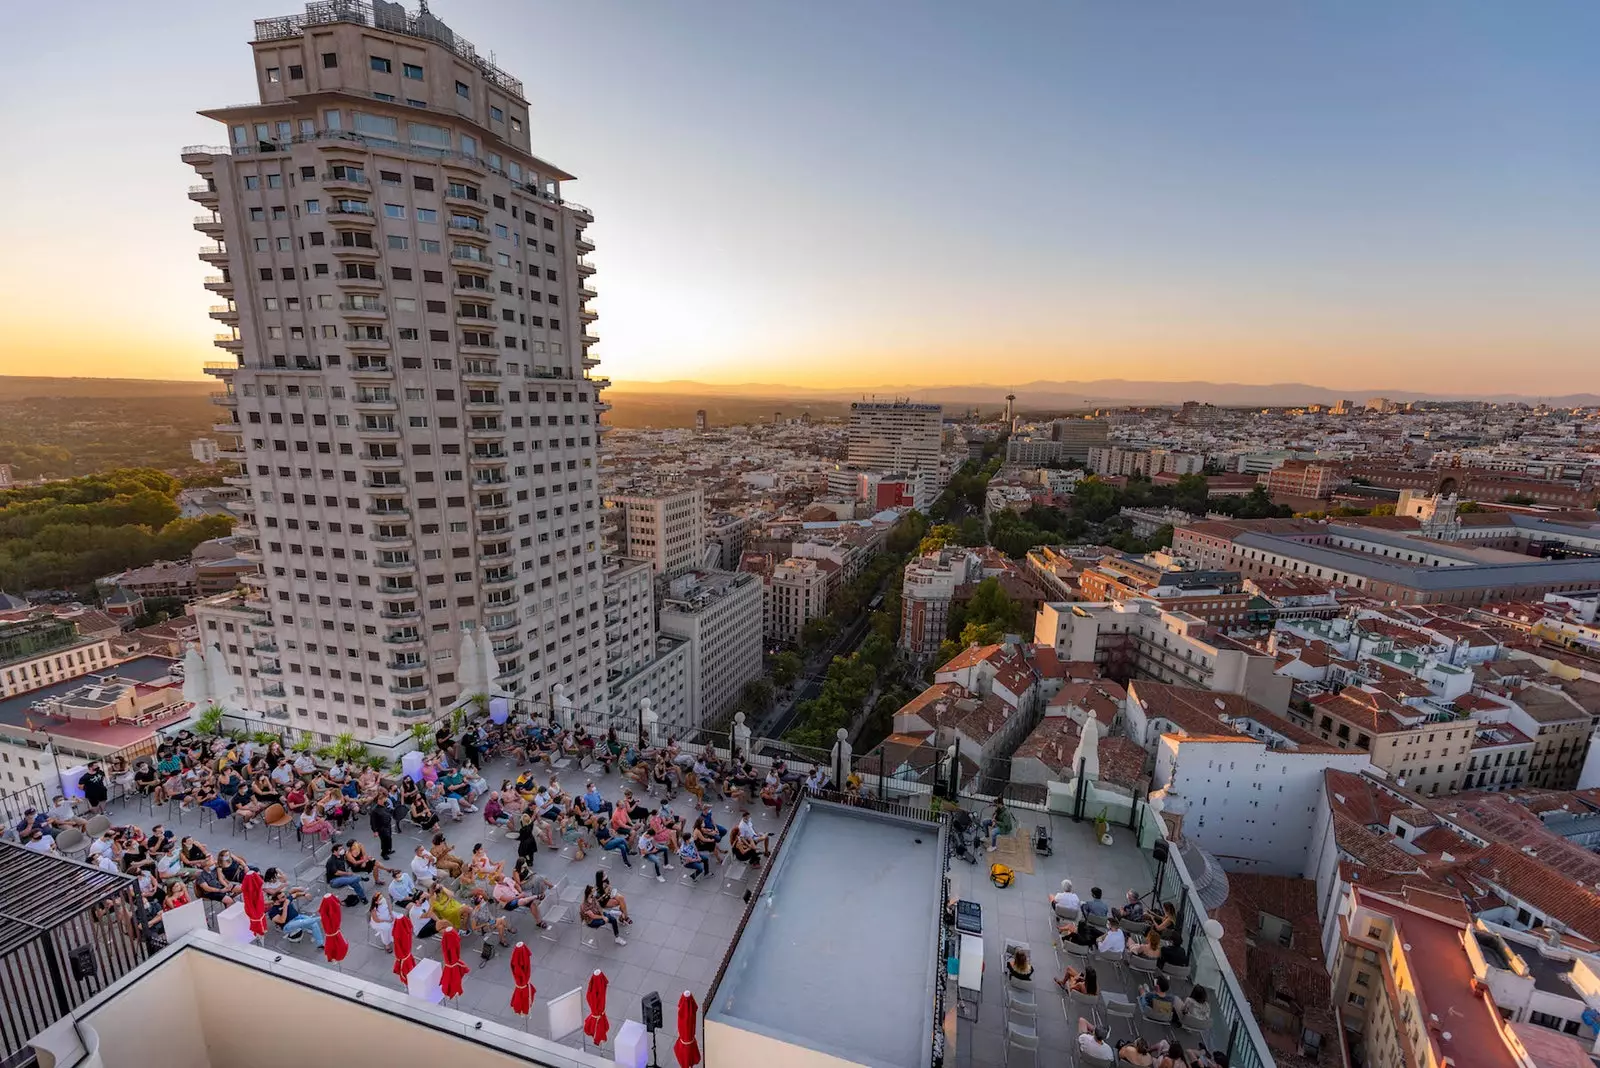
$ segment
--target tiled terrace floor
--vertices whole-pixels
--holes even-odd
[[[1147,895],[1156,876],[1144,853],[1132,843],[1132,830],[1113,827],[1113,846],[1100,845],[1094,838],[1092,824],[1039,812],[1014,810],[1020,832],[1029,834],[1041,821],[1049,824],[1054,852],[1051,856],[1034,855],[1034,873],[1018,873],[1011,887],[999,890],[987,878],[991,856],[980,851],[976,866],[954,857],[950,866],[951,894],[982,906],[985,969],[977,1021],[959,1018],[955,1048],[947,1052],[947,1063],[962,1068],[1004,1064],[1006,1023],[1004,947],[1007,939],[1028,942],[1033,955],[1041,1068],[1069,1065],[1080,1012],[1077,1005],[1068,1010],[1066,999],[1051,980],[1062,975],[1067,966],[1055,942],[1055,920],[1047,896],[1058,890],[1061,879],[1072,879],[1075,892],[1088,899],[1090,887],[1099,886],[1111,905],[1120,905],[1128,889]],[[1136,986],[1125,970],[1096,966],[1102,990],[1124,993],[1136,1001]],[[1172,1037],[1191,1047],[1193,1037],[1146,1021],[1138,1021],[1138,1030],[1149,1042]],[[1126,1023],[1112,1026],[1113,1042],[1132,1039]],[[956,985],[953,979],[946,987],[946,1012],[955,1006]],[[1206,1046],[1225,1047],[1226,1033],[1206,1039]],[[1030,1064],[1025,1054],[1015,1054],[1011,1064]],[[1177,993],[1188,995],[1188,986],[1179,983]]]
[[[572,862],[541,847],[533,868],[554,881],[564,875],[579,888],[602,868],[627,901],[633,924],[622,929],[628,945],[614,945],[609,928],[602,928],[594,949],[579,944],[585,929],[570,921],[542,933],[526,913],[514,913],[517,936],[531,948],[536,999],[527,1029],[549,1038],[545,1000],[584,984],[593,969],[603,969],[609,981],[608,1009],[614,1028],[625,1018],[639,1018],[640,995],[655,990],[663,1000],[665,1029],[657,1034],[658,1061],[668,1064],[676,1034],[676,1006],[681,991],[691,990],[702,1006],[716,970],[726,952],[744,908],[742,887],[753,884],[753,874],[726,894],[719,865],[696,885],[680,880],[685,870],[676,864],[660,883],[635,856],[631,870],[613,855],[602,865],[603,851],[592,849],[583,862]],[[260,870],[273,866],[306,872],[299,885],[319,874],[326,846],[312,854],[287,833],[283,846],[267,842],[260,826],[236,838],[225,821],[199,828],[196,812],[183,813],[182,823],[159,808],[154,817],[132,800],[113,804],[109,813],[116,824],[135,823],[146,828],[163,821],[179,835],[193,834],[213,850],[229,848]],[[464,940],[464,960],[471,968],[458,1009],[520,1027],[523,1019],[510,1012],[509,949],[498,948],[489,964],[480,964],[477,935]],[[344,931],[351,948],[341,970],[379,984],[397,985],[391,952],[369,943],[366,907],[356,906],[344,910]],[[517,844],[469,812],[458,824],[446,820],[441,827],[459,856],[468,856],[474,843],[482,842],[493,860],[514,863]],[[432,839],[409,824],[395,837],[393,867],[408,864],[415,847]],[[310,939],[288,944],[273,933],[267,945],[307,960],[325,961]],[[376,857],[377,841],[362,817],[348,824],[343,838],[355,837]],[[574,765],[558,771],[564,789],[580,794],[591,777]],[[607,799],[620,798],[622,786],[615,776],[592,776]],[[517,773],[508,762],[496,761],[483,774],[492,784]],[[437,938],[418,940],[416,957],[438,959]],[[728,827],[738,820],[738,808],[716,805],[717,822]],[[681,793],[671,805],[676,813],[692,817],[693,798]],[[757,831],[776,831],[782,822],[755,811]],[[654,807],[663,799],[658,795],[644,802]],[[575,1046],[582,1035],[567,1039]]]

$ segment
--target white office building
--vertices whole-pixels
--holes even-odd
[[[659,613],[659,633],[685,642],[689,645],[694,706],[691,710],[691,726],[716,719],[734,707],[745,684],[759,676],[762,670],[764,587],[759,576],[745,572],[691,571],[672,578]]]
[[[688,642],[659,633],[656,620],[653,573],[650,561],[615,557],[605,560],[604,579],[606,654],[610,703],[608,723],[632,726],[637,720],[642,699],[650,699],[663,731],[680,732],[693,725],[692,714],[696,705]]]
[[[704,560],[706,543],[705,505],[703,491],[697,486],[658,494],[620,495],[609,500],[619,513],[619,548],[629,557],[651,561],[656,573],[668,575],[701,566]]]
[[[592,378],[590,213],[562,196],[571,175],[533,153],[524,87],[429,14],[408,15],[397,5],[310,5],[304,14],[257,21],[251,49],[259,102],[203,112],[224,126],[227,146],[183,149],[200,180],[189,194],[207,213],[194,224],[210,241],[199,254],[220,272],[204,284],[226,302],[212,309],[226,360],[205,367],[221,380],[223,458],[237,463],[239,534],[251,539],[261,572],[245,579],[248,595],[204,603],[196,610],[204,640],[225,647],[245,708],[330,737],[395,738],[452,706],[462,694],[457,652],[463,627],[484,628],[493,639],[496,689],[544,702],[558,683],[579,706],[605,706],[597,469],[603,379]]]
[[[939,470],[941,454],[942,405],[906,402],[854,402],[851,407],[848,435],[848,464],[859,470],[894,472]]]

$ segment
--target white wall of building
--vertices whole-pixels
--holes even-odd
[[[1314,840],[1324,771],[1329,768],[1357,772],[1370,763],[1365,753],[1309,753],[1270,748],[1255,740],[1230,741],[1187,739],[1171,733],[1160,736],[1152,787],[1187,799],[1184,831],[1229,870],[1278,875],[1300,875],[1306,870],[1309,847]]]

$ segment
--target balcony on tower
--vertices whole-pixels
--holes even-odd
[[[364,171],[357,167],[342,165],[334,165],[321,175],[322,188],[328,192],[365,192],[371,189],[371,183]]]

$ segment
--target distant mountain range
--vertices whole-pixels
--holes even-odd
[[[1561,395],[1444,393],[1394,389],[1337,389],[1300,383],[1259,384],[1101,379],[1089,381],[1035,381],[1008,386],[983,383],[957,386],[884,385],[866,388],[814,388],[765,383],[724,384],[679,380],[653,382],[617,380],[611,392],[616,395],[652,395],[681,402],[691,397],[792,402],[798,404],[842,403],[865,398],[887,399],[900,397],[955,406],[1003,404],[1007,393],[1015,393],[1021,409],[1048,410],[1130,405],[1171,405],[1190,400],[1218,405],[1275,407],[1317,403],[1330,404],[1344,398],[1359,403],[1376,395],[1396,400],[1461,400],[1542,403],[1563,407],[1600,406],[1600,393],[1578,393]],[[59,378],[39,376],[0,376],[0,399],[115,396],[189,396],[221,389],[215,381],[172,381],[133,379]]]
[[[1008,386],[985,384],[938,387],[895,385],[847,389],[822,389],[759,383],[725,384],[679,380],[660,382],[615,382],[614,391],[713,396],[737,396],[849,401],[864,398],[888,399],[894,397],[956,405],[1003,403],[1008,393],[1016,393],[1019,408],[1050,409],[1130,405],[1169,405],[1188,401],[1235,406],[1287,406],[1316,403],[1330,404],[1344,398],[1358,403],[1379,395],[1397,401],[1425,400],[1516,401],[1578,407],[1600,404],[1600,394],[1584,393],[1548,396],[1508,393],[1486,394],[1422,392],[1396,389],[1337,389],[1300,383],[1259,384],[1104,379],[1088,381],[1036,381]]]

